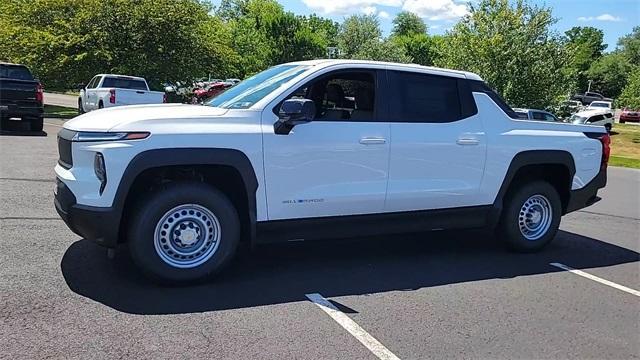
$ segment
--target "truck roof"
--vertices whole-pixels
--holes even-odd
[[[140,77],[125,75],[115,74],[97,74],[94,76],[112,77],[128,79],[137,80],[142,80],[146,82],[146,81],[144,78]]]
[[[301,65],[325,67],[341,64],[351,64],[356,65],[360,64],[367,65],[377,65],[384,68],[385,66],[392,67],[397,69],[416,70],[439,75],[459,77],[464,77],[468,79],[482,81],[483,79],[478,75],[474,73],[465,71],[447,69],[420,65],[416,64],[399,63],[363,60],[337,59],[321,59],[317,60],[311,60],[287,63],[294,65]]]

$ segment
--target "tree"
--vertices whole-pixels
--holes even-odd
[[[346,58],[351,58],[358,53],[361,47],[368,45],[373,49],[376,45],[368,44],[369,43],[380,42],[382,35],[377,17],[373,15],[352,15],[344,20],[338,35],[338,46],[342,53],[342,56]]]
[[[617,101],[617,105],[622,108],[627,107],[636,110],[640,110],[640,67],[636,67],[629,77],[627,84],[624,88],[618,100]]]
[[[592,82],[591,90],[600,92],[607,97],[616,98],[619,96],[626,84],[629,74],[632,70],[632,65],[628,62],[624,53],[620,51],[616,51],[602,57],[592,65],[590,69],[585,73]]]
[[[404,36],[418,34],[427,34],[427,27],[423,20],[417,15],[411,12],[407,11],[402,11],[394,18],[393,23],[392,36]]]
[[[403,47],[392,41],[385,40],[383,41],[369,41],[364,43],[352,57],[353,59],[383,61],[404,63],[408,63],[412,62],[412,58],[406,54]]]
[[[586,91],[588,80],[586,72],[592,65],[595,62],[603,55],[603,51],[607,48],[607,44],[603,44],[603,31],[592,27],[574,27],[565,32],[567,40],[567,48],[572,56],[572,60],[569,66],[568,70],[575,76],[577,81],[576,85],[578,91]]]
[[[230,35],[219,20],[210,16],[211,6],[196,0],[143,0],[132,2],[125,0],[86,0],[82,1],[52,0],[29,1],[25,0],[0,1],[0,51],[7,60],[27,64],[47,87],[65,89],[79,83],[88,81],[96,73],[121,73],[146,77],[154,88],[166,81],[183,81],[210,74],[225,74],[230,60],[235,62],[237,54],[229,47]]]
[[[571,77],[562,70],[567,67],[569,56],[562,40],[549,29],[555,21],[549,8],[533,6],[522,0],[512,4],[507,0],[482,0],[479,4],[470,6],[470,14],[462,19],[452,30],[439,47],[440,56],[435,63],[439,66],[471,71],[479,74],[513,106],[537,108],[552,108],[573,89]]]
[[[623,37],[619,39],[618,44],[620,49],[630,63],[640,66],[640,26],[633,27],[632,33]]]

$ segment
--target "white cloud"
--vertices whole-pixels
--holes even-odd
[[[611,14],[606,13],[593,17],[595,16],[582,17],[578,17],[577,21],[584,21],[582,22],[591,21],[607,21],[618,22],[623,20],[619,17],[611,15]]]
[[[359,12],[362,12],[369,15],[377,14],[380,18],[389,18],[390,14],[386,11],[378,11],[376,6],[383,6],[392,7],[412,12],[424,18],[431,20],[454,20],[468,14],[467,2],[455,0],[302,0],[304,4],[313,10],[326,15],[348,15]]]
[[[403,10],[410,11],[424,18],[431,20],[451,20],[461,18],[469,13],[466,3],[457,3],[452,0],[406,0],[402,7]]]
[[[368,8],[378,6],[383,6],[398,7],[402,6],[403,0],[324,0],[303,0],[303,3],[313,10],[328,15],[348,15],[359,11],[363,11]]]
[[[367,15],[376,15],[377,13],[377,8],[374,6],[367,6],[361,9],[364,14]]]

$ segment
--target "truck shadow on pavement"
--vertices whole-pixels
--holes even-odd
[[[465,232],[392,236],[354,240],[330,241],[263,246],[252,252],[242,251],[230,267],[210,282],[186,287],[162,287],[155,285],[142,276],[131,261],[125,249],[121,249],[114,260],[107,259],[104,249],[82,239],[68,247],[60,265],[65,280],[72,291],[123,312],[137,314],[176,314],[233,309],[301,301],[305,301],[306,293],[319,293],[328,298],[332,297],[396,291],[407,291],[449,284],[550,273],[561,271],[548,263],[559,262],[580,270],[640,261],[640,253],[608,243],[561,230],[556,239],[543,252],[535,254],[517,254],[507,252],[485,232]]]

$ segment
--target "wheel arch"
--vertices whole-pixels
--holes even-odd
[[[504,200],[513,186],[530,179],[545,180],[549,182],[555,187],[559,194],[562,201],[562,211],[564,215],[567,211],[573,179],[576,172],[575,163],[572,155],[568,151],[562,150],[532,150],[518,153],[513,158],[504,177],[501,185],[493,204],[493,208],[489,215],[488,223],[493,227],[498,223],[504,204]]]
[[[174,169],[178,171],[186,168],[196,170],[204,182],[216,186],[215,175],[221,175],[218,177],[234,177],[226,184],[234,184],[238,186],[237,181],[241,182],[240,186],[243,194],[229,195],[234,205],[242,205],[238,207],[239,216],[246,221],[241,221],[242,225],[243,238],[251,241],[255,240],[256,214],[256,193],[258,186],[258,182],[253,166],[245,154],[238,150],[217,148],[167,148],[144,151],[135,156],[124,171],[117,189],[113,205],[120,215],[120,219],[118,231],[122,240],[126,226],[127,210],[138,194],[138,183],[156,175],[161,171]],[[224,192],[227,188],[219,189]]]

